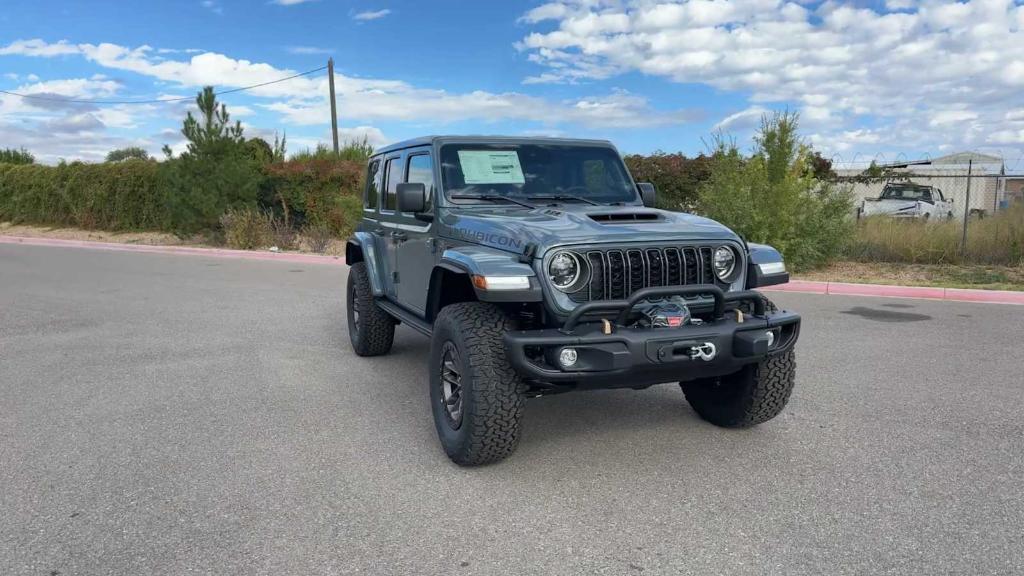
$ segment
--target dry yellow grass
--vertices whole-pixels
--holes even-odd
[[[175,246],[199,246],[203,245],[198,239],[194,240],[182,239],[172,234],[159,232],[111,232],[95,230],[86,230],[75,228],[34,226],[1,222],[0,227],[0,235],[35,238],[48,238],[129,244]]]
[[[836,262],[824,268],[794,275],[795,279],[805,280],[917,286],[931,286],[955,288],[969,288],[1024,291],[1024,266],[947,265],[892,263]]]
[[[159,246],[221,247],[204,241],[202,237],[183,239],[169,233],[153,232],[111,232],[62,227],[53,227],[35,226],[0,222],[0,235],[30,238],[49,238],[73,240]],[[324,253],[333,256],[345,256],[345,240],[334,239]],[[296,251],[306,253],[313,253],[312,249],[302,240]]]
[[[926,264],[995,264],[1009,266],[1024,265],[1024,205],[1019,205],[987,218],[971,218],[968,227],[966,254],[961,247],[963,221],[959,220],[940,222],[919,222],[880,217],[867,218],[857,224],[853,240],[846,249],[848,259],[863,262],[896,262]]]

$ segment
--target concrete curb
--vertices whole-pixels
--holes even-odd
[[[787,284],[763,288],[767,291],[772,291],[819,294],[927,299],[964,302],[1012,304],[1024,305],[1024,292],[986,290],[883,285],[794,280]]]
[[[925,299],[965,302],[1013,304],[1024,305],[1024,292],[882,285],[794,280],[787,284],[763,288],[770,291],[834,295],[866,296]],[[24,245],[84,248],[115,251],[187,255],[255,260],[262,260],[325,265],[345,265],[341,257],[312,254],[235,250],[212,248],[140,245],[44,238],[6,236],[0,235],[0,244],[20,244]]]
[[[0,236],[0,244],[18,244],[36,246],[67,247],[129,252],[172,254],[255,260],[266,260],[309,264],[344,265],[344,259],[336,256],[284,252],[254,251],[178,246],[161,246],[99,242],[75,240],[8,236]]]

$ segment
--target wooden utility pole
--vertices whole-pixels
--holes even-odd
[[[339,143],[337,117],[335,92],[334,71],[334,65],[333,58],[329,58],[328,63],[329,88],[330,96],[330,103],[333,143],[333,150],[336,155],[339,151]]]

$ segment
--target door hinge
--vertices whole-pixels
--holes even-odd
[[[399,274],[397,271],[393,271],[392,274],[392,279],[393,283],[399,283]]]

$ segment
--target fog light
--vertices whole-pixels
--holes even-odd
[[[573,348],[562,348],[559,353],[559,362],[563,368],[567,368],[571,367],[577,362],[578,356],[577,351]]]
[[[766,332],[766,335],[768,339],[768,347],[770,348],[774,345],[776,338],[774,330],[770,330]]]

